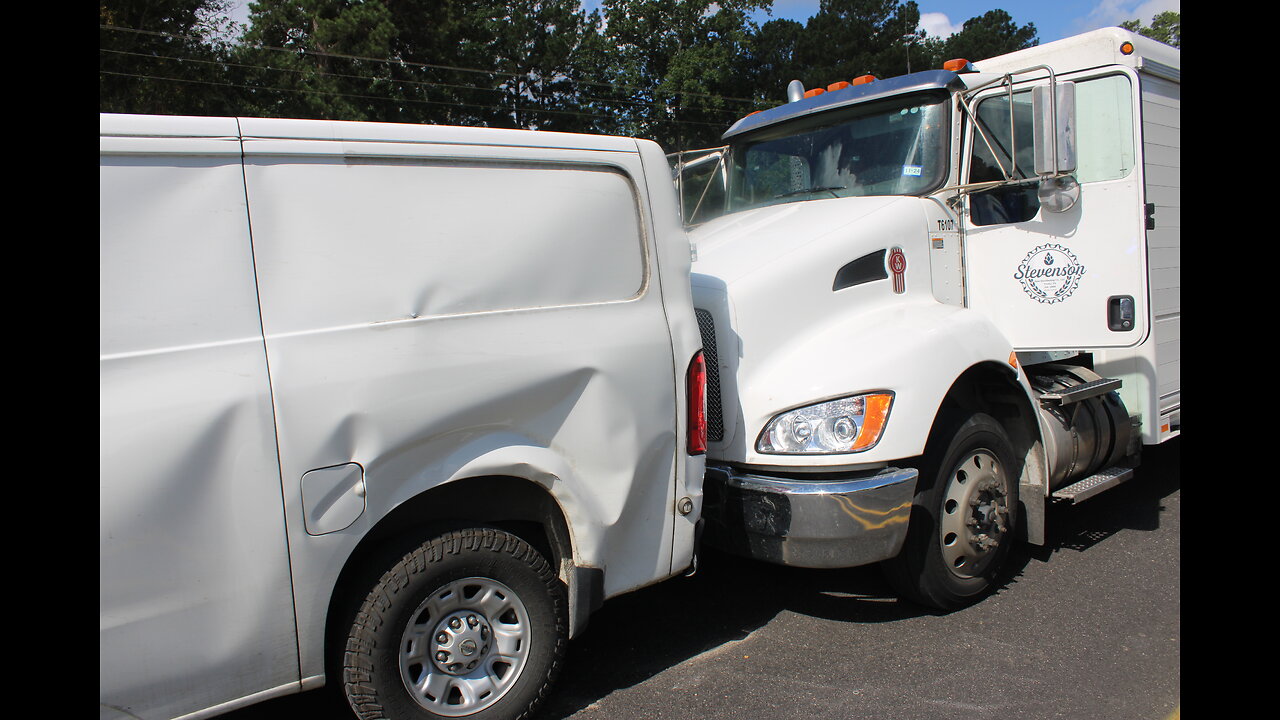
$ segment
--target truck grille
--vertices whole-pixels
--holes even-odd
[[[702,338],[707,380],[708,440],[713,441],[722,441],[724,434],[723,414],[720,389],[718,360],[715,327],[710,312],[700,309],[694,309]]]

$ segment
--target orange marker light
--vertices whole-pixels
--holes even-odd
[[[889,394],[875,394],[866,396],[865,412],[862,428],[857,438],[849,452],[856,452],[872,446],[878,441],[882,432],[893,401],[893,396]]]
[[[850,83],[842,81],[839,81],[828,85],[826,88],[827,91],[834,91],[842,89],[850,86]]]
[[[1018,368],[1018,362],[1016,354],[1016,351],[1010,353],[1008,361],[1010,365],[1014,368]]]
[[[962,58],[958,58],[944,62],[943,67],[944,70],[948,70],[954,72],[959,72],[965,69],[969,64],[969,60]]]
[[[805,92],[804,97],[805,98],[815,97],[816,96],[824,93],[826,91],[821,88],[814,88]]]
[[[1130,42],[1126,41],[1120,46],[1120,50],[1122,54],[1127,55],[1131,55],[1134,51],[1134,45]]]
[[[873,75],[868,74],[854,78],[851,82],[852,85],[859,85],[869,83],[878,79]]]

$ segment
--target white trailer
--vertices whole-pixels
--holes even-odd
[[[886,79],[866,76],[807,91],[793,81],[786,104],[742,118],[725,133],[726,147],[680,156],[676,174],[695,246],[694,299],[709,360],[710,435],[705,510],[708,543],[772,562],[813,567],[845,567],[882,561],[901,594],[934,607],[953,608],[983,596],[1015,537],[1043,544],[1046,502],[1079,502],[1130,477],[1142,448],[1179,435],[1179,50],[1113,27],[992,59]]]

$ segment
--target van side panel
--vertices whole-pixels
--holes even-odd
[[[102,717],[169,718],[228,703],[272,688],[298,688],[299,674],[277,456],[264,346],[261,336],[238,143],[235,138],[102,138],[100,181],[100,699]],[[171,131],[183,119],[166,120]]]
[[[295,585],[302,589],[330,589],[359,538],[392,509],[440,483],[488,475],[510,476],[539,484],[550,492],[568,518],[576,564],[604,570],[606,597],[671,574],[677,407],[669,331],[652,274],[653,246],[637,187],[643,182],[636,153],[486,146],[340,142],[246,138],[246,176],[268,354],[272,370]],[[322,534],[307,533],[301,479],[308,471],[351,463],[363,467],[366,510],[347,527]],[[302,590],[297,596],[303,676],[320,674],[327,594]]]

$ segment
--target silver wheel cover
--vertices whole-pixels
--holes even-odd
[[[472,577],[450,582],[432,592],[417,608],[402,633],[399,651],[400,673],[407,691],[423,708],[442,716],[457,717],[473,714],[492,706],[512,688],[525,669],[532,645],[532,632],[528,612],[517,594],[501,582],[488,578]]]

